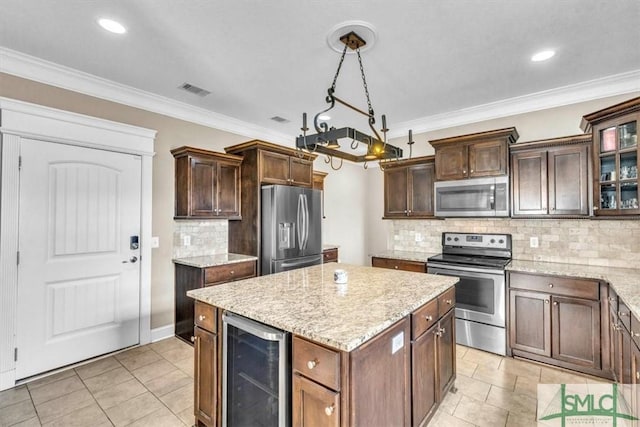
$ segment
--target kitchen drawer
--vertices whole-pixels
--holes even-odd
[[[623,324],[627,331],[631,331],[631,314],[630,310],[626,304],[620,299],[618,301],[618,311],[617,311],[619,318],[620,322]]]
[[[372,257],[372,266],[376,267],[399,270],[418,272],[426,273],[426,262],[411,261],[388,258]]]
[[[455,286],[449,289],[438,296],[437,300],[438,302],[438,317],[441,317],[449,311],[455,304]]]
[[[412,313],[412,339],[416,339],[429,329],[433,325],[437,323],[438,319],[438,300],[434,299],[421,307]]]
[[[557,295],[595,300],[599,300],[599,282],[591,280],[565,277],[537,275],[512,272],[510,274],[510,288],[516,288],[542,292],[549,293]]]
[[[294,335],[292,347],[293,369],[307,377],[325,386],[337,391],[340,391],[340,353],[338,352],[308,341]]]
[[[216,333],[216,310],[213,306],[203,303],[199,301],[196,301],[194,310],[195,314],[195,325],[212,333]]]
[[[323,263],[336,262],[338,261],[338,250],[339,249],[336,248],[332,249],[328,249],[323,251]]]
[[[205,286],[223,283],[241,279],[255,277],[256,273],[256,261],[245,261],[241,262],[205,268]]]

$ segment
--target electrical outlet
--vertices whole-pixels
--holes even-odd
[[[423,239],[421,233],[415,233],[415,242],[421,242]]]
[[[187,235],[184,235],[183,238],[183,245],[186,246],[190,246],[191,244],[191,236]]]
[[[539,246],[539,242],[538,237],[530,237],[530,248],[538,248]]]
[[[158,248],[159,246],[159,237],[155,236],[151,238],[151,248]]]

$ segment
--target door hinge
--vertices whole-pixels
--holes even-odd
[[[18,357],[18,349],[16,348],[14,348],[14,361],[18,362],[17,361]]]
[[[20,155],[18,159],[18,169],[20,170],[22,166],[22,156]]]
[[[20,261],[20,253],[21,252],[17,251],[17,265],[19,265]]]

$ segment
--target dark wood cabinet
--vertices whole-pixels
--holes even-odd
[[[338,261],[338,248],[329,248],[331,249],[327,249],[323,250],[323,263],[336,262]]]
[[[226,153],[242,156],[241,181],[241,211],[242,221],[229,221],[228,248],[230,252],[256,256],[260,256],[261,240],[260,242],[261,230],[260,214],[261,208],[261,185],[266,184],[272,184],[293,185],[311,188],[313,184],[313,161],[317,156],[309,153],[302,153],[294,149],[258,140],[254,140],[225,148]],[[261,267],[258,263],[258,275]]]
[[[514,144],[510,147],[511,159],[512,216],[585,216],[589,214],[588,193],[589,148],[591,141],[590,135],[577,135],[575,136]]]
[[[257,276],[256,261],[244,261],[240,262],[203,268],[176,263],[175,266],[175,295],[174,299],[175,335],[188,343],[192,343],[194,319],[194,300],[186,295],[187,291],[204,287]]]
[[[433,199],[433,188],[435,169],[434,156],[427,156],[412,159],[381,162],[384,172],[384,218],[428,218],[434,216]]]
[[[503,175],[509,174],[508,145],[517,141],[518,133],[514,127],[465,135],[429,141],[435,150],[435,179],[440,181]]]
[[[211,322],[212,328],[202,327],[204,325],[197,325],[194,329],[194,414],[196,418],[197,425],[203,425],[209,427],[217,427],[218,421],[218,414],[220,399],[217,388],[219,383],[218,378],[218,340],[217,331],[215,327],[216,323]],[[203,312],[211,311],[211,316],[217,317],[217,310],[210,306],[203,308]]]
[[[434,308],[427,304],[412,314],[412,340],[411,344],[412,362],[412,425],[415,427],[426,424],[427,420],[431,418],[435,410],[455,381],[456,364],[455,347],[455,320],[453,307],[455,303],[449,304],[445,303],[448,299],[453,297],[453,293],[439,297]],[[415,326],[433,325],[426,330]],[[444,310],[444,315],[438,318],[437,313]]]
[[[299,158],[295,155],[282,154],[277,152],[260,151],[262,169],[261,170],[260,179],[261,183],[288,185],[292,185],[311,188],[313,185],[313,175],[312,162],[304,158]]]
[[[240,171],[241,157],[227,154],[218,153],[191,147],[181,147],[170,151],[175,158],[175,218],[181,219],[196,218],[219,218],[240,219],[240,202],[241,198],[240,179]]]
[[[600,376],[609,377],[609,347],[608,334],[609,314],[606,308],[607,285],[597,281],[573,278],[515,272],[509,272],[509,346],[514,356],[524,357],[562,367]],[[603,365],[603,354],[607,355]]]
[[[586,132],[592,132],[593,138],[593,207],[594,215],[599,216],[640,215],[638,184],[638,175],[640,147],[638,143],[638,126],[640,122],[640,96],[584,116],[580,127]]]
[[[340,393],[324,387],[306,378],[299,374],[293,374],[293,387],[292,410],[293,426],[306,427],[336,427],[340,426],[341,415],[340,406]]]
[[[427,264],[424,262],[398,259],[381,257],[377,257],[373,256],[372,259],[372,267],[376,267],[383,268],[399,270],[427,273]]]

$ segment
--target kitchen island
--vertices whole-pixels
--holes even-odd
[[[190,291],[188,295],[197,300],[195,311],[196,392],[195,415],[200,425],[218,426],[221,412],[221,387],[222,311],[228,311],[291,333],[292,337],[292,386],[291,418],[293,426],[314,425],[348,426],[369,425],[400,426],[419,425],[433,413],[455,380],[454,288],[457,278],[342,264],[332,263]],[[348,284],[334,284],[333,273],[336,268],[347,270]]]

